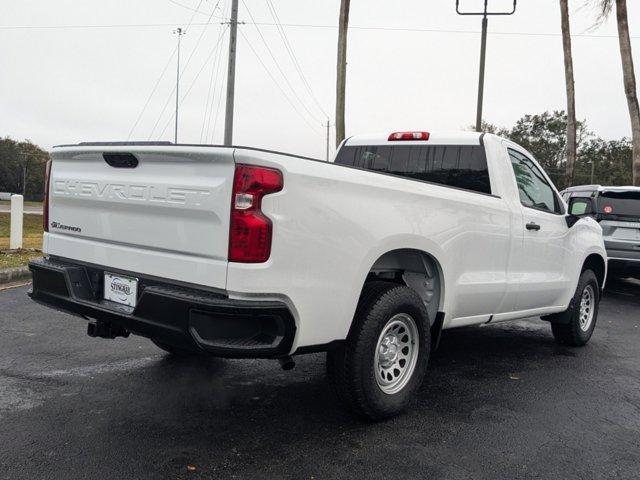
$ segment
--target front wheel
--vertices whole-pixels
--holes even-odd
[[[421,385],[426,370],[430,347],[429,319],[423,302],[416,292],[405,286],[387,282],[372,282],[365,285],[359,301],[351,331],[345,344],[327,354],[327,367],[330,378],[339,398],[356,414],[371,420],[379,420],[396,415],[405,409],[414,394]]]
[[[596,276],[592,270],[585,270],[581,275],[577,288],[568,310],[557,319],[560,321],[552,323],[552,331],[555,339],[558,343],[573,346],[582,346],[587,344],[591,337],[595,328],[597,319],[600,297],[599,285]]]

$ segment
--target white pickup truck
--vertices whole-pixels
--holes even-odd
[[[594,329],[608,263],[600,226],[592,218],[568,215],[567,207],[545,173],[525,149],[494,135],[465,132],[451,133],[399,132],[390,134],[354,136],[344,141],[332,163],[253,148],[153,143],[88,143],[54,148],[49,168],[44,216],[44,258],[30,263],[34,283],[29,295],[37,302],[89,319],[88,334],[105,338],[135,334],[145,336],[170,353],[280,359],[284,367],[292,367],[294,354],[327,351],[328,372],[340,398],[358,415],[377,420],[403,410],[423,380],[429,356],[444,329],[541,316],[550,321],[555,340],[570,345],[586,345]]]

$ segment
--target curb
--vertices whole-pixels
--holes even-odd
[[[31,273],[27,265],[22,267],[19,267],[0,270],[0,285],[4,284],[11,283],[31,278]]]

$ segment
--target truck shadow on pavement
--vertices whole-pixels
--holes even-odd
[[[621,382],[620,375],[638,377],[640,330],[630,324],[640,318],[637,299],[617,293],[606,294],[594,338],[587,347],[574,349],[556,345],[547,322],[533,320],[445,331],[438,351],[432,357],[425,382],[407,413],[385,422],[370,424],[351,417],[335,399],[325,375],[324,354],[298,356],[296,369],[284,373],[274,361],[201,358],[177,359],[159,353],[142,341],[138,349],[151,360],[137,368],[69,379],[37,411],[38,425],[24,434],[18,425],[8,425],[21,448],[30,449],[37,438],[37,450],[58,449],[58,455],[69,455],[55,468],[73,477],[96,478],[109,471],[116,478],[180,478],[187,475],[186,465],[193,465],[201,477],[278,478],[344,478],[346,464],[354,477],[389,475],[473,478],[472,469],[483,467],[486,457],[479,445],[489,444],[507,455],[493,458],[489,469],[491,478],[516,478],[525,464],[544,477],[561,475],[550,461],[562,451],[583,449],[593,455],[583,461],[593,463],[617,429],[630,443],[640,439],[640,422],[635,408],[621,404],[621,398],[638,398],[638,383]],[[85,458],[101,458],[105,461],[87,470]],[[385,461],[390,454],[394,457],[393,467]],[[626,451],[636,462],[640,454]],[[460,461],[460,451],[466,451],[465,459]],[[56,454],[44,463],[56,461]]]

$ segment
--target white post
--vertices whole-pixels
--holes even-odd
[[[22,241],[23,237],[23,195],[12,195],[11,198],[10,231],[10,249],[21,249],[23,245]]]

